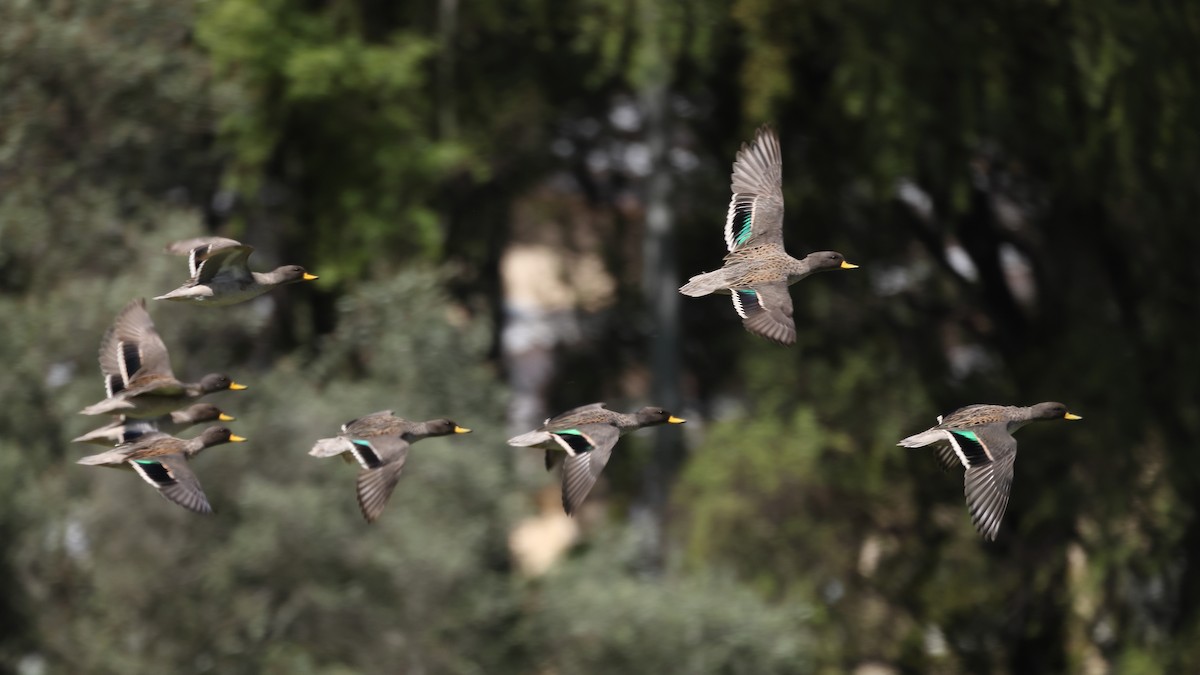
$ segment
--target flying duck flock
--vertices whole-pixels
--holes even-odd
[[[209,426],[189,441],[176,436],[196,424],[233,421],[235,417],[199,399],[209,393],[247,389],[223,373],[210,373],[196,382],[182,382],[173,374],[167,350],[141,298],[126,304],[100,340],[99,360],[106,398],[82,410],[81,414],[114,416],[111,422],[73,440],[109,448],[78,460],[79,464],[131,469],[168,500],[193,512],[208,514],[213,510],[189,461],[211,446],[247,441],[220,424]],[[738,152],[733,165],[730,199],[724,233],[728,251],[721,268],[694,276],[678,290],[686,296],[729,295],[746,331],[784,346],[795,344],[797,335],[789,286],[817,272],[856,269],[840,252],[818,251],[798,260],[787,253],[783,240],[782,154],[777,134],[766,124]],[[988,541],[996,539],[1011,491],[1017,447],[1013,432],[1034,420],[1081,420],[1059,402],[1045,402],[1030,406],[970,405],[937,417],[937,425],[899,441],[898,446],[910,448],[933,446],[938,460],[946,469],[963,468],[966,505],[975,528]],[[562,505],[568,516],[579,511],[622,435],[644,427],[686,422],[663,408],[649,406],[630,413],[616,412],[603,403],[588,403],[548,419],[539,428],[509,439],[508,445],[544,449],[546,470],[562,463]],[[361,467],[356,482],[357,502],[368,524],[379,519],[398,482],[411,445],[427,437],[468,434],[472,431],[447,418],[413,422],[384,409],[344,423],[336,436],[317,440],[308,454],[320,458],[338,456]],[[189,279],[178,288],[153,298],[215,308],[245,302],[278,287],[319,278],[297,265],[286,265],[265,273],[251,271],[247,262],[254,248],[229,238],[205,237],[171,243],[165,251],[188,257]]]

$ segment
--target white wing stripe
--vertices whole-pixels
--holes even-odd
[[[955,434],[949,431],[944,431],[943,433],[951,445],[952,448],[965,468],[970,468],[971,466],[970,462],[966,456],[956,438]]]
[[[362,467],[363,469],[370,470],[374,468],[370,464],[364,455],[362,446],[359,444],[351,441],[350,444],[352,454]],[[373,448],[372,450],[373,454],[378,454],[373,452]]]
[[[150,477],[146,472],[143,466],[138,462],[134,460],[128,460],[128,464],[136,470],[134,471],[148,483],[157,489],[161,489],[161,485]],[[166,465],[159,462],[159,464],[170,478],[175,479]]]
[[[554,433],[549,434],[567,453],[571,457],[576,456],[576,452],[565,439]]]
[[[739,208],[749,206],[749,226],[748,234],[751,238],[754,234],[753,225],[759,197],[756,193],[742,192],[733,193],[728,209],[725,227],[725,239],[727,246],[727,250],[732,251],[743,245],[747,242],[738,243],[736,238],[740,235],[741,223],[735,221]]]
[[[727,250],[732,250],[734,247],[733,222],[736,211],[738,195],[734,193],[729,205],[725,227],[725,238],[727,246]]]
[[[121,378],[127,384],[131,378],[131,374],[128,369],[125,356],[125,349],[126,343],[123,341],[118,341],[116,346]]]
[[[737,313],[742,319],[746,319],[747,315],[741,301],[740,295],[736,289],[734,289],[731,294],[734,306]]]
[[[192,249],[189,255],[189,269],[193,277],[198,276],[198,270],[199,266],[197,260],[199,252],[203,249],[207,249],[207,247],[197,246]]]

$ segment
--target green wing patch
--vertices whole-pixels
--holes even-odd
[[[569,429],[552,432],[568,444],[575,453],[590,451],[592,447],[588,439],[578,429]]]
[[[957,445],[959,450],[966,459],[968,466],[975,466],[991,462],[991,458],[987,452],[983,443],[974,431],[966,430],[950,430],[953,435],[959,439]]]
[[[735,244],[740,246],[746,243],[752,236],[752,226],[753,202],[742,202],[735,205],[734,223],[738,228],[735,240]]]

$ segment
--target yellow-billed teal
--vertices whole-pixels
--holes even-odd
[[[282,285],[303,281],[316,280],[317,276],[309,273],[302,267],[295,265],[282,266],[270,272],[262,273],[249,271],[248,258],[254,249],[235,240],[218,237],[202,237],[172,243],[167,247],[166,252],[189,256],[190,279],[178,288],[153,299],[178,301],[207,306],[225,306],[247,301]]]
[[[391,410],[376,412],[342,424],[342,433],[335,437],[318,440],[308,454],[317,457],[341,456],[356,459],[362,468],[357,479],[357,495],[361,513],[368,523],[374,522],[381,514],[397,484],[411,444],[428,437],[470,433],[470,429],[462,427],[448,419],[438,419],[421,422],[410,421],[396,416]]]
[[[189,460],[207,448],[230,442],[243,442],[248,439],[232,434],[226,427],[213,426],[206,429],[196,438],[185,440],[159,433],[151,433],[133,442],[78,460],[80,464],[131,468],[147,482],[157,489],[163,497],[189,510],[203,514],[211,513],[212,509],[197,478],[188,465]]]
[[[898,446],[913,448],[937,443],[938,458],[944,467],[951,468],[961,464],[965,469],[965,498],[975,527],[986,540],[995,540],[1008,502],[1013,478],[1017,444],[1012,432],[1033,421],[1062,419],[1079,420],[1080,416],[1070,413],[1064,403],[1044,402],[1026,407],[980,404],[963,407],[939,418],[937,426],[899,441]]]
[[[508,445],[520,447],[536,447],[546,450],[545,460],[547,470],[551,469],[559,451],[565,451],[562,494],[564,510],[569,515],[575,513],[585,500],[611,456],[613,448],[623,434],[645,427],[662,424],[680,424],[687,421],[657,407],[645,407],[629,415],[608,409],[604,403],[594,403],[570,410],[547,420],[539,429],[508,439]]]
[[[206,394],[228,389],[239,390],[247,388],[222,374],[208,374],[197,383],[185,383],[177,380],[172,371],[167,350],[148,313],[143,299],[135,299],[124,308],[102,338],[99,354],[99,360],[108,397],[80,412],[88,415],[118,414],[137,419],[157,418],[182,408],[192,400]]]
[[[743,145],[737,154],[731,178],[732,199],[729,206],[725,228],[725,236],[728,252],[720,269],[694,276],[679,290],[682,294],[695,297],[716,293],[732,295],[734,307],[748,331],[783,345],[792,345],[796,340],[796,329],[788,286],[816,272],[837,269],[853,269],[858,266],[848,263],[842,254],[832,251],[814,252],[800,260],[790,257],[784,248],[782,232],[784,205],[781,187],[782,157],[778,138],[774,130],[765,125],[759,129],[753,142]]]

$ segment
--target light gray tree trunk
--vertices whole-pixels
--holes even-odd
[[[648,349],[652,376],[651,402],[680,415],[680,310],[674,236],[674,212],[671,200],[673,183],[669,158],[671,139],[669,113],[669,68],[664,61],[641,87],[640,100],[645,116],[645,139],[649,149],[651,172],[646,184],[646,233],[643,246],[643,293],[649,318]],[[683,458],[684,450],[679,428],[673,424],[654,428],[654,451],[644,473],[644,502],[634,511],[634,519],[643,537],[644,553],[648,571],[655,572],[662,568],[664,548],[663,536],[669,492]]]

